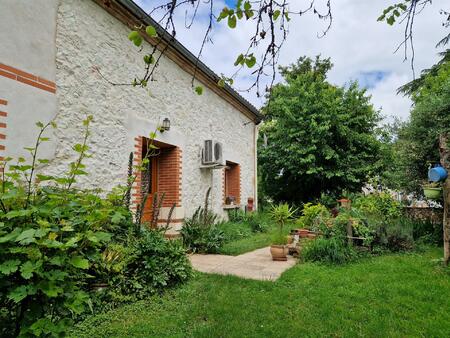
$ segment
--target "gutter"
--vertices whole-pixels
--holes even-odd
[[[204,75],[216,83],[220,80],[220,77],[193,54],[152,18],[132,0],[116,0],[116,2],[126,9],[126,10],[134,15],[138,19],[147,25],[151,25],[155,27],[159,36],[161,37],[163,41],[171,46],[175,50],[188,60],[191,64],[196,66]],[[228,84],[226,84],[222,89],[224,90],[240,103],[248,109],[255,118],[254,123],[259,124],[264,118],[257,108],[252,105],[249,101],[244,98]]]

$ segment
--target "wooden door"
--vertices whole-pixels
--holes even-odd
[[[142,189],[146,189],[145,194],[148,193],[148,195],[144,205],[143,215],[142,218],[142,222],[150,222],[152,218],[153,214],[153,199],[157,193],[158,185],[158,156],[154,156],[150,158],[148,170],[150,171],[142,174],[147,175],[147,179],[150,182],[145,182],[145,187]]]

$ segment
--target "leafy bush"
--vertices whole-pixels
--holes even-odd
[[[244,222],[247,220],[247,216],[245,212],[241,209],[233,209],[228,211],[228,219],[230,222],[237,223]]]
[[[405,218],[399,218],[377,228],[374,241],[374,245],[382,246],[384,248],[394,252],[408,250],[412,249],[414,246],[413,231],[413,227],[412,222]]]
[[[134,238],[134,226],[130,211],[125,207],[123,189],[116,189],[105,198],[97,191],[79,190],[73,187],[79,175],[86,175],[82,161],[88,154],[87,140],[91,118],[84,120],[85,132],[82,144],[74,144],[73,149],[79,155],[77,160],[71,164],[66,174],[57,178],[36,172],[38,163],[44,164],[49,161],[37,158],[39,145],[49,139],[42,135],[51,124],[37,123],[40,130],[36,146],[30,149],[31,163],[20,157],[17,164],[7,166],[12,159],[5,159],[4,170],[0,183],[0,323],[0,336],[62,336],[73,321],[94,310],[96,305],[112,298],[106,293],[93,292],[93,286],[99,282],[107,284],[112,293],[125,295],[119,300],[132,293],[140,296],[184,280],[189,276],[190,267],[179,244],[167,241],[160,235],[143,233],[142,238]]]
[[[326,225],[327,221],[331,218],[331,214],[325,206],[319,203],[317,204],[307,203],[303,205],[302,216],[297,220],[297,224],[301,227],[314,231],[318,231]]]
[[[250,227],[253,232],[267,232],[269,228],[269,226],[266,219],[264,214],[259,212],[253,212],[247,214],[246,222]]]
[[[402,211],[401,204],[397,201],[389,194],[385,192],[379,192],[363,196],[355,199],[352,204],[353,208],[360,210],[363,214],[373,222],[385,224],[402,216]]]
[[[157,291],[177,284],[186,281],[191,275],[192,270],[184,248],[181,242],[176,240],[166,240],[161,230],[144,229],[139,237],[129,242],[130,249],[124,261],[123,272],[114,279],[114,284],[119,287],[123,295],[132,295],[136,299],[141,299]]]
[[[369,195],[356,198],[353,204],[353,209],[357,210],[367,224],[371,231],[373,238],[373,245],[382,247],[391,251],[410,250],[414,245],[412,233],[412,224],[402,213],[402,205],[392,197],[389,193],[383,192],[380,193],[374,193]]]
[[[443,232],[441,223],[432,222],[427,220],[424,221],[420,220],[411,220],[413,229],[413,238],[418,241],[424,243],[436,245],[441,245],[443,242]]]
[[[199,207],[195,212],[191,218],[186,218],[180,232],[182,236],[184,245],[190,252],[209,253],[217,253],[225,241],[225,237],[223,231],[217,226],[217,216],[211,211],[207,209],[207,202],[205,202],[205,208]],[[208,189],[205,201],[208,201],[210,189]]]
[[[77,176],[85,173],[81,161],[86,155],[87,147],[85,143],[75,145],[74,150],[79,153],[79,160],[72,164],[65,176],[57,178],[38,174],[39,180],[54,183],[44,186],[34,183],[34,176],[38,162],[47,163],[36,158],[39,145],[49,139],[42,136],[46,128],[50,126],[39,123],[40,132],[36,147],[28,149],[32,159],[30,164],[20,157],[16,165],[6,166],[11,159],[5,159],[5,171],[1,181],[0,240],[0,303],[2,308],[8,308],[8,312],[2,311],[8,319],[2,322],[11,324],[9,334],[18,335],[60,335],[76,316],[82,313],[91,303],[85,287],[90,265],[99,259],[100,252],[111,239],[110,231],[116,224],[126,220],[127,211],[114,205],[109,199],[102,199],[95,193],[75,190],[72,186]],[[90,117],[85,122],[87,137]]]
[[[353,248],[347,245],[342,239],[334,237],[330,238],[323,238],[321,237],[314,240],[308,242],[303,249],[301,255],[305,261],[320,262],[334,264],[343,264],[348,262],[352,260],[356,257],[356,253]]]

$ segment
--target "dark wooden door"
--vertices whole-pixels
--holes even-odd
[[[145,222],[150,222],[152,218],[153,214],[153,199],[157,193],[158,185],[158,156],[154,156],[150,158],[149,165],[148,169],[149,171],[145,173],[148,182],[145,182],[145,187],[143,187],[148,195],[146,200],[144,206],[142,221]]]

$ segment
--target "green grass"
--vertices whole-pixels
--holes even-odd
[[[224,232],[227,240],[220,250],[220,254],[236,256],[248,252],[271,245],[272,239],[279,230],[274,223],[266,219],[266,232],[252,232],[249,225],[246,223],[237,223],[229,222],[221,224],[220,227]],[[288,235],[291,229],[297,226],[293,223],[285,225],[283,232]]]
[[[220,253],[226,255],[239,255],[243,253],[251,251],[267,246],[271,244],[271,239],[273,236],[273,231],[263,233],[254,233],[247,237],[225,243],[220,250]]]
[[[376,337],[448,337],[450,327],[450,271],[442,268],[433,260],[441,256],[440,249],[428,249],[424,253],[395,254],[365,259],[353,264],[338,267],[313,264],[299,264],[288,271],[276,282],[251,281],[229,276],[199,274],[187,284],[162,296],[122,307],[108,313],[93,317],[80,324],[73,333],[73,337],[278,337],[353,337],[357,336]]]

